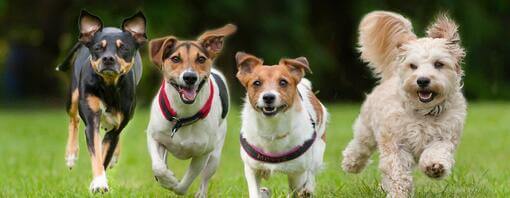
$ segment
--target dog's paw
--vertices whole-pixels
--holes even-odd
[[[347,156],[344,156],[344,158],[341,165],[342,165],[342,169],[346,172],[351,173],[360,173],[365,167],[369,162],[369,160],[361,161],[359,159],[355,159],[351,157]]]
[[[65,158],[66,164],[66,166],[70,169],[72,169],[74,167],[76,162],[78,158],[76,154],[67,154]]]
[[[271,196],[271,192],[269,188],[265,187],[261,187],[259,191],[262,198],[270,198]]]
[[[90,186],[90,192],[95,193],[104,193],[108,192],[108,186],[106,177],[103,173],[103,175],[95,177],[91,183]]]
[[[308,198],[313,197],[313,193],[311,191],[307,190],[302,190],[298,192],[297,195],[298,198]]]
[[[175,189],[179,183],[178,179],[176,178],[172,172],[166,169],[165,170],[157,171],[155,171],[155,178],[161,186],[167,189],[171,190],[175,192]]]
[[[440,163],[431,163],[431,164],[426,166],[424,170],[425,174],[431,178],[438,179],[439,179],[447,175],[447,171],[444,165]]]
[[[118,156],[113,155],[108,166],[110,169],[113,169],[117,164],[119,160]]]
[[[195,193],[194,197],[197,198],[206,198],[207,197],[207,193],[205,192],[203,192],[199,190],[197,193]]]

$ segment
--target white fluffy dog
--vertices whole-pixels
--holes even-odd
[[[440,15],[427,30],[427,37],[419,38],[413,33],[411,22],[399,14],[381,11],[376,11],[366,15],[361,22],[359,29],[359,42],[362,60],[368,62],[376,77],[380,78],[379,85],[368,95],[354,126],[354,138],[343,152],[342,168],[349,173],[358,173],[366,166],[373,151],[378,148],[380,155],[379,167],[382,173],[382,187],[387,192],[389,197],[410,197],[413,191],[412,170],[415,164],[429,177],[438,179],[449,175],[454,164],[454,154],[463,129],[466,112],[466,101],[461,92],[463,72],[461,66],[465,53],[461,46],[456,24],[445,15]]]

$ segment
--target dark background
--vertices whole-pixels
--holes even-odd
[[[423,37],[425,28],[439,11],[447,11],[459,23],[462,43],[467,52],[464,67],[466,73],[464,91],[469,100],[510,100],[510,0],[474,1],[437,0],[421,1],[395,0],[324,1],[304,0],[262,1],[232,0],[205,1],[195,0],[169,1],[146,1],[126,0],[122,1],[44,0],[0,0],[0,21],[2,25],[0,33],[0,103],[8,106],[14,103],[33,102],[48,105],[61,105],[69,84],[69,75],[53,70],[67,51],[77,40],[77,18],[82,8],[101,17],[106,26],[120,26],[122,19],[132,15],[138,10],[142,10],[148,18],[148,35],[149,39],[169,35],[191,39],[208,29],[219,27],[230,22],[238,25],[238,33],[227,39],[225,49],[216,61],[217,66],[229,79],[231,89],[234,94],[233,101],[239,102],[243,91],[235,78],[236,69],[233,56],[238,50],[254,54],[264,59],[267,64],[276,64],[281,57],[307,56],[314,74],[309,76],[323,101],[360,102],[374,85],[375,81],[368,70],[359,59],[359,54],[356,50],[357,26],[362,16],[372,10],[380,9],[398,12],[411,19],[417,34]],[[139,104],[149,104],[161,79],[158,71],[148,60],[146,46],[141,51],[144,62],[144,75],[138,91]]]

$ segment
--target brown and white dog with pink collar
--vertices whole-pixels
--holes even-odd
[[[315,186],[315,175],[321,168],[326,145],[325,138],[325,132],[328,115],[326,109],[317,98],[312,90],[310,81],[304,78],[305,72],[310,70],[307,59],[303,57],[292,59],[281,59],[277,65],[270,66],[264,65],[262,60],[254,56],[238,51],[236,58],[238,70],[237,77],[247,91],[244,107],[242,111],[242,123],[240,139],[241,145],[241,156],[244,162],[246,178],[250,197],[270,197],[269,189],[260,187],[260,180],[269,178],[272,173],[279,172],[287,175],[291,194],[300,197],[312,197]]]
[[[152,162],[152,167],[156,180],[164,187],[180,195],[185,194],[196,177],[201,174],[202,178],[200,188],[195,197],[206,197],[209,180],[215,172],[219,162],[227,128],[226,118],[229,106],[229,97],[225,79],[221,73],[213,68],[213,62],[223,47],[224,38],[236,32],[236,26],[228,24],[224,27],[204,32],[197,40],[180,40],[173,36],[169,36],[151,40],[149,46],[151,61],[159,67],[164,78],[161,87],[152,104],[150,121],[147,130],[148,147]],[[175,157],[182,160],[191,159],[189,167],[180,182],[167,167],[167,151]]]

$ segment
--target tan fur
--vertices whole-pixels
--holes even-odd
[[[442,38],[448,40],[448,46],[449,50],[452,54],[457,59],[456,70],[459,74],[463,75],[463,72],[460,66],[465,56],[465,51],[460,45],[460,37],[458,33],[458,26],[455,22],[448,18],[447,14],[443,13],[437,16],[435,21],[427,29],[427,36],[431,38]]]
[[[420,38],[415,38],[410,29],[411,24],[401,16],[395,13],[377,11],[367,14],[360,25],[360,42],[363,60],[370,62],[370,66],[374,69],[376,77],[382,77],[381,81],[367,97],[362,106],[360,114],[353,125],[354,137],[343,152],[342,168],[347,172],[358,173],[368,164],[371,155],[377,148],[380,153],[379,168],[382,174],[381,186],[388,193],[388,197],[412,197],[413,183],[412,170],[416,166],[430,178],[439,179],[446,177],[451,172],[455,162],[454,154],[464,127],[467,105],[461,89],[462,71],[460,64],[464,54],[457,31],[457,27],[453,21],[444,16],[439,17],[428,29],[428,37]],[[429,90],[432,94],[430,100],[420,100],[419,91]],[[421,87],[418,82],[419,77],[431,80],[428,84]]]
[[[320,124],[323,123],[323,116],[324,114],[322,104],[318,99],[315,94],[312,93],[314,92],[310,92],[308,95],[310,102],[311,103],[313,108],[316,113],[316,117],[315,122],[316,120],[317,127],[320,127]],[[325,133],[321,136],[321,140],[326,141],[326,132],[323,132]]]
[[[263,65],[261,60],[251,55],[245,54],[238,57],[241,62],[238,62],[239,72],[237,73],[237,77],[241,83],[245,86],[247,93],[251,105],[255,105],[261,93],[269,90],[276,89],[278,92],[285,107],[284,111],[292,106],[295,100],[299,99],[298,97],[296,88],[304,73],[305,68],[309,68],[300,62],[292,59],[282,59],[278,65],[268,66],[270,65]],[[288,82],[287,86],[281,87],[279,84],[282,79]],[[261,86],[256,86],[252,84],[256,81],[261,81]],[[253,65],[247,65],[246,61],[256,63]],[[250,72],[243,72],[248,69],[242,67],[249,67]],[[256,109],[258,107],[252,106]]]
[[[66,151],[66,159],[69,167],[72,167],[74,165],[74,161],[78,156],[79,145],[78,142],[78,129],[79,125],[78,108],[78,104],[79,94],[78,89],[75,89],[72,93],[70,106],[69,113],[68,112],[70,119],[68,130],[68,137]]]
[[[98,97],[94,96],[87,96],[87,98],[86,98],[89,108],[94,112],[98,112],[100,109],[102,101]]]
[[[103,150],[100,137],[99,135],[99,131],[95,131],[94,134],[93,142],[95,151],[94,153],[91,153],[91,160],[93,175],[95,177],[99,176],[104,174],[103,157]]]
[[[395,61],[399,53],[399,47],[407,41],[416,39],[416,36],[413,32],[411,22],[400,15],[389,12],[380,11],[376,11],[368,14],[363,18],[359,26],[359,42],[362,61],[368,62],[376,77],[381,78],[383,81],[393,75],[396,66]]]

